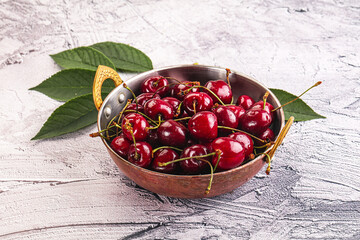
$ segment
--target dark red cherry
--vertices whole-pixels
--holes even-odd
[[[159,127],[157,131],[157,134],[160,141],[162,145],[169,146],[179,147],[181,148],[185,146],[187,142],[187,133],[188,131],[186,127],[180,123],[170,119],[162,123]]]
[[[159,99],[161,98],[159,94],[149,93],[143,93],[137,96],[137,102],[139,105],[143,105],[143,107],[145,103],[149,100],[155,98],[155,99]],[[134,98],[133,103],[135,103],[135,99]]]
[[[199,141],[204,141],[206,142],[211,141],[217,137],[218,131],[218,124],[216,115],[212,112],[208,111],[202,111],[204,112],[199,112],[190,118],[188,123],[188,127],[191,137]]]
[[[227,170],[240,166],[241,164],[245,159],[245,151],[243,145],[239,142],[231,138],[227,137],[221,137],[214,140],[211,145],[213,150],[220,153],[220,157],[219,162],[218,161],[218,154],[215,154],[212,159],[212,163],[214,167],[215,166],[218,163],[217,167],[218,170]]]
[[[217,118],[218,125],[220,126],[224,126],[232,128],[237,128],[239,123],[239,119],[238,119],[233,111],[227,106],[219,106],[213,111]],[[222,130],[218,130],[223,134],[227,134],[231,133],[231,130],[224,129],[220,129]]]
[[[236,104],[237,105],[242,107],[246,110],[248,110],[255,102],[250,96],[246,95],[242,95],[238,97]]]
[[[205,85],[206,88],[210,90],[217,95],[224,104],[230,104],[232,100],[232,92],[230,87],[225,81],[221,80],[211,80],[213,81],[208,81]],[[213,99],[214,103],[219,103],[218,99],[210,92],[206,90],[204,91],[209,94],[209,96]]]
[[[240,119],[242,118],[246,111],[245,110],[245,109],[240,106],[232,105],[228,105],[227,107],[234,112],[234,113],[238,120],[238,123],[240,123]],[[239,127],[239,124],[238,125]]]
[[[272,141],[275,141],[275,135],[273,131],[271,130],[273,129],[267,128],[266,130],[257,135],[257,137],[265,141],[265,143],[263,142],[261,142],[257,140],[255,140],[255,144],[258,146],[260,146]]]
[[[162,120],[172,119],[174,116],[174,110],[172,106],[168,103],[167,102],[160,99],[151,99],[147,101],[144,106],[144,112],[147,116],[151,118],[151,119],[158,120],[159,116],[160,116]]]
[[[136,141],[143,141],[147,138],[148,134],[149,123],[147,121],[143,116],[137,113],[130,113],[125,116],[122,121],[121,127],[123,132],[127,139],[128,139],[133,142],[133,140],[131,132],[132,130],[134,137]]]
[[[180,166],[182,170],[185,174],[198,174],[205,170],[208,165],[206,162],[199,160],[195,158],[191,158],[186,160],[180,161]],[[208,154],[207,148],[205,146],[198,144],[185,148],[180,157],[180,158],[193,157],[200,156]],[[208,161],[211,162],[211,155],[210,157],[202,158],[203,159]]]
[[[213,106],[213,101],[211,97],[207,94],[203,92],[196,92],[194,93],[188,93],[184,98],[183,103],[184,109],[188,114],[192,115],[196,112],[206,111],[210,111]]]
[[[113,139],[110,145],[113,150],[120,156],[124,158],[125,157],[126,157],[128,152],[129,146],[133,143],[126,138],[125,137],[123,133]]]
[[[172,97],[164,97],[166,98],[162,98],[162,100],[170,104],[173,108],[175,112],[175,114],[177,110],[181,102],[181,101],[176,98]]]
[[[132,110],[136,111],[136,110],[142,113],[144,112],[144,107],[142,105],[138,104],[138,105],[135,103],[130,103],[126,108],[126,110]]]
[[[251,109],[263,109],[269,113],[271,114],[272,118],[274,118],[274,112],[272,111],[274,108],[270,103],[266,102],[265,105],[265,109],[264,107],[264,103],[262,100],[255,103],[255,104],[251,106]]]
[[[142,83],[141,88],[141,92],[144,93],[155,93],[155,92],[161,96],[161,97],[165,97],[169,91],[168,80],[165,78],[161,76],[154,76],[156,77],[151,77],[147,79]]]
[[[180,100],[181,101],[184,99],[185,95],[186,95],[184,91],[187,90],[197,84],[198,83],[189,81],[185,81],[180,84],[176,85],[170,90],[170,94],[171,96],[176,98]],[[200,89],[198,88],[193,88],[189,91],[192,92],[200,92]]]
[[[146,141],[154,148],[159,147],[160,145],[160,141],[158,137],[157,130],[158,129],[150,129],[148,132],[148,137]]]
[[[271,113],[270,115],[266,110],[256,109],[249,109],[240,120],[240,123],[241,129],[248,133],[256,135],[266,130],[270,125],[272,121]]]
[[[237,132],[230,134],[228,137],[233,139],[239,142],[243,145],[245,153],[245,158],[249,158],[250,154],[252,154],[253,153],[254,143],[252,139],[248,134],[240,132]]]
[[[151,164],[151,168],[156,171],[171,174],[171,173],[175,173],[177,172],[179,163],[178,162],[167,164],[169,165],[163,166],[159,166],[159,163],[164,163],[172,161],[179,158],[179,156],[173,149],[167,148],[157,150],[154,154],[154,158]]]
[[[152,159],[152,148],[149,143],[145,142],[137,142],[135,147],[135,144],[130,144],[129,149],[127,156],[127,160],[132,163],[140,167],[147,168],[149,167]],[[135,152],[135,148],[136,146],[136,150]]]

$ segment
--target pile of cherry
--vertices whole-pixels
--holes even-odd
[[[209,81],[202,87],[199,82],[180,82],[173,79],[159,76],[146,79],[141,86],[141,92],[137,97],[125,83],[125,88],[132,92],[134,98],[129,100],[124,108],[110,123],[102,136],[108,140],[112,149],[119,155],[135,165],[163,173],[188,175],[212,173],[216,171],[223,171],[238,167],[242,164],[253,159],[258,154],[262,154],[266,148],[272,145],[275,137],[270,127],[273,121],[275,108],[266,101],[267,92],[261,100],[256,102],[250,97],[246,95],[239,96],[235,104],[233,104],[233,95],[229,81],[221,80],[215,80]]]

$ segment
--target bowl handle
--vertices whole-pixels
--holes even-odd
[[[285,125],[281,131],[276,141],[275,142],[273,147],[268,154],[270,158],[271,159],[272,159],[274,155],[276,150],[278,147],[282,142],[289,130],[294,120],[294,118],[292,115],[287,121]]]
[[[122,84],[122,80],[117,72],[113,69],[109,67],[103,65],[99,65],[96,72],[93,84],[93,98],[95,106],[98,111],[103,103],[101,95],[101,88],[103,83],[106,79],[110,79],[114,82],[115,86],[116,87]]]

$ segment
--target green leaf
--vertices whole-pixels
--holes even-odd
[[[29,89],[31,90],[35,90],[44,94],[51,98],[61,101],[67,101],[75,97],[87,94],[92,93],[93,83],[96,71],[84,69],[65,69],[53,75],[35,87]],[[102,88],[102,92],[108,93],[114,89],[114,85],[112,81],[107,80],[103,83]]]
[[[125,44],[112,42],[104,42],[98,43],[90,46],[102,52],[113,61],[117,69],[122,70],[134,72],[141,72],[153,69],[153,66],[150,58],[141,51],[135,48]]]
[[[105,65],[115,69],[115,67],[111,60],[102,53],[94,48],[88,47],[80,47],[68,50],[52,55],[50,55],[57,64],[66,69],[71,68],[80,68],[92,70],[97,70],[98,65]]]
[[[325,118],[325,117],[317,113],[302,100],[300,99],[299,99],[295,101],[283,107],[283,108],[285,115],[286,121],[290,116],[294,116],[296,122],[297,121],[304,121],[321,118]],[[280,89],[270,89],[276,96],[279,100],[281,104],[284,104],[296,98],[297,96]]]
[[[36,136],[32,138],[32,140],[49,138],[57,136],[76,131],[80,129],[90,125],[96,122],[97,118],[98,112],[94,105],[93,100],[92,94],[87,94],[70,100],[59,107],[54,111],[44,124]]]

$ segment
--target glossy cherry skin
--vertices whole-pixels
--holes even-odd
[[[132,130],[134,137],[136,141],[143,141],[147,138],[148,134],[149,123],[147,121],[143,116],[137,113],[130,113],[125,116],[122,121],[121,127],[123,132],[127,139],[131,141],[133,141],[131,130]]]
[[[179,167],[179,163],[178,162],[167,164],[169,165],[163,166],[159,166],[159,163],[164,163],[172,161],[179,158],[179,156],[173,149],[167,148],[157,150],[154,154],[154,158],[151,164],[151,169],[152,169],[159,172],[171,174],[176,173]]]
[[[205,85],[206,88],[210,90],[217,95],[224,104],[230,104],[232,100],[232,92],[230,87],[225,81],[221,80],[211,80],[213,81],[208,81]],[[209,91],[205,90],[205,92],[209,94],[209,96],[213,99],[214,103],[219,103],[218,99]]]
[[[131,144],[128,151],[127,158],[128,161],[140,167],[147,168],[150,166],[152,158],[152,148],[149,143],[145,142],[137,142],[135,146],[135,144]],[[135,154],[135,147],[136,147],[137,154]]]
[[[179,162],[183,173],[191,175],[194,174],[198,174],[205,170],[208,165],[206,162],[199,160],[195,158],[189,158],[191,159],[184,160]],[[198,144],[185,148],[180,157],[181,158],[191,157],[200,156],[208,154],[207,148],[205,146]],[[205,158],[201,158],[208,161],[211,162],[211,157],[207,157]]]
[[[227,170],[240,166],[241,164],[245,159],[245,151],[243,145],[239,142],[231,138],[227,137],[221,137],[214,140],[211,145],[213,150],[220,153],[220,158],[219,163],[218,160],[218,154],[215,154],[212,159],[212,163],[214,167],[217,163],[217,170]]]
[[[274,118],[274,112],[272,111],[274,108],[270,103],[266,102],[265,105],[265,109],[264,107],[264,103],[263,101],[259,101],[257,102],[251,106],[251,109],[263,109],[269,113],[271,114],[272,118]]]
[[[234,105],[228,105],[227,107],[232,111],[233,111],[238,120],[238,125],[239,127],[240,120],[244,115],[246,111],[245,110],[245,109],[240,106]]]
[[[256,140],[255,141],[255,145],[260,146],[272,141],[275,141],[275,135],[273,131],[271,130],[273,129],[267,128],[266,130],[258,134],[257,137],[267,142],[264,142],[266,143]]]
[[[239,96],[237,100],[236,105],[240,106],[244,108],[244,110],[248,110],[254,103],[255,105],[255,102],[250,96],[246,95],[242,95],[240,96]]]
[[[132,143],[125,137],[123,133],[113,139],[110,145],[111,148],[120,156],[124,158],[127,156],[128,151],[129,147]]]
[[[170,96],[178,99],[181,101],[184,99],[185,95],[186,95],[184,91],[189,89],[190,88],[195,85],[198,85],[194,82],[188,81],[183,81],[182,83],[174,86],[170,91]],[[189,91],[192,92],[200,92],[200,89],[198,88],[193,88]]]
[[[180,123],[171,119],[162,123],[159,127],[157,131],[157,134],[161,144],[165,146],[170,146],[177,147],[181,148],[185,146],[187,142],[187,139],[188,131],[186,127]]]
[[[181,102],[181,101],[176,98],[172,97],[164,97],[166,98],[162,98],[162,100],[170,104],[173,108],[175,112],[175,114],[177,110]]]
[[[204,141],[206,142],[211,141],[217,137],[218,133],[218,123],[216,115],[212,112],[208,111],[202,111],[204,112],[199,112],[190,118],[188,123],[188,127],[191,137],[199,141]]]
[[[155,92],[161,96],[161,97],[165,97],[168,94],[169,90],[169,84],[167,79],[161,76],[154,76],[156,77],[151,77],[147,79],[141,84],[141,88],[140,88],[142,93],[155,93]]]
[[[218,124],[219,126],[223,126],[233,128],[237,128],[239,123],[239,119],[238,119],[233,111],[231,111],[231,109],[226,106],[220,106],[213,110],[213,111],[217,118]],[[219,133],[222,134],[227,134],[231,133],[231,130],[223,129],[219,129]]]
[[[245,158],[248,159],[250,155],[251,154],[253,153],[254,145],[254,143],[252,139],[248,134],[240,132],[237,132],[230,134],[228,137],[233,139],[239,142],[243,145],[245,153]]]
[[[159,115],[160,116],[162,120],[172,119],[174,116],[174,110],[172,106],[168,103],[167,102],[160,99],[151,99],[147,101],[144,106],[144,113],[149,117],[154,120],[158,120]]]
[[[240,119],[240,123],[241,129],[248,133],[256,135],[266,130],[270,125],[272,121],[272,119],[271,114],[264,110],[255,109],[251,109],[247,111],[246,111],[245,115]]]
[[[149,93],[143,93],[137,96],[137,102],[139,105],[143,105],[144,106],[147,101],[151,99],[159,99],[161,98],[159,94]],[[135,103],[135,99],[134,98],[133,103]]]
[[[189,93],[184,97],[183,102],[184,109],[188,114],[192,115],[196,112],[206,111],[210,111],[212,109],[213,105],[213,101],[211,97],[207,94],[203,92],[197,92],[193,93]],[[195,105],[195,109],[194,111],[194,107]]]

